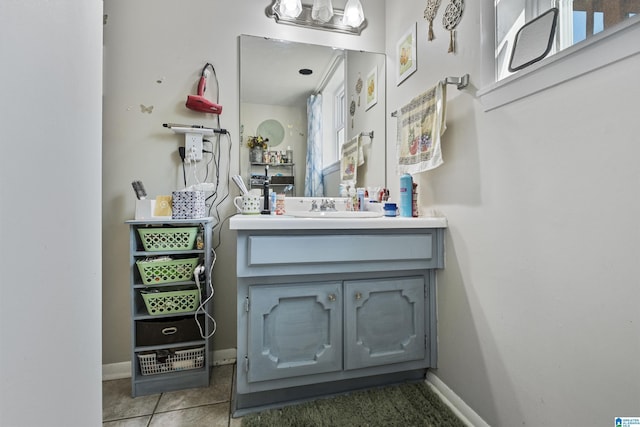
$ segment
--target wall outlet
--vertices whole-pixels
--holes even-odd
[[[198,161],[202,160],[203,156],[203,135],[200,133],[185,133],[185,161]]]

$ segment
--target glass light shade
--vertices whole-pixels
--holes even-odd
[[[302,11],[301,0],[280,0],[274,7],[277,13],[281,15],[286,17],[295,18],[299,16]]]
[[[359,0],[348,0],[345,7],[343,19],[343,24],[353,27],[357,27],[361,25],[364,20],[364,14],[362,6]]]
[[[322,22],[328,22],[332,17],[334,13],[331,0],[314,0],[312,8],[312,19]]]

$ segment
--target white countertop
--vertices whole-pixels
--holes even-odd
[[[312,230],[333,229],[410,229],[433,228],[447,228],[447,221],[446,217],[419,217],[415,218],[397,217],[355,218],[303,218],[284,215],[247,215],[237,214],[230,219],[230,229],[235,230],[289,230],[293,229],[300,230],[307,229]]]

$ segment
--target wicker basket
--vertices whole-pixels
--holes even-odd
[[[193,273],[200,258],[187,258],[165,261],[141,260],[135,261],[140,273],[142,280],[145,285],[150,285],[183,281],[193,280]]]
[[[196,289],[185,290],[162,292],[140,292],[145,303],[147,310],[150,315],[163,315],[187,312],[192,312],[196,310],[200,301],[200,292]]]
[[[138,228],[138,232],[140,236],[145,251],[165,251],[188,250],[193,249],[199,227],[164,228],[158,227],[150,227],[148,228]]]
[[[143,353],[138,354],[140,369],[142,375],[150,375],[201,368],[204,366],[205,347],[187,349],[161,352]]]

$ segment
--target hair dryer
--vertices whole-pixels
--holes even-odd
[[[203,96],[206,89],[206,81],[207,79],[205,74],[206,68],[210,66],[213,70],[213,66],[208,62],[203,69],[198,85],[197,91],[197,95],[188,95],[186,103],[186,107],[195,111],[204,112],[204,113],[221,114],[222,110],[222,106],[211,101],[210,101]]]

